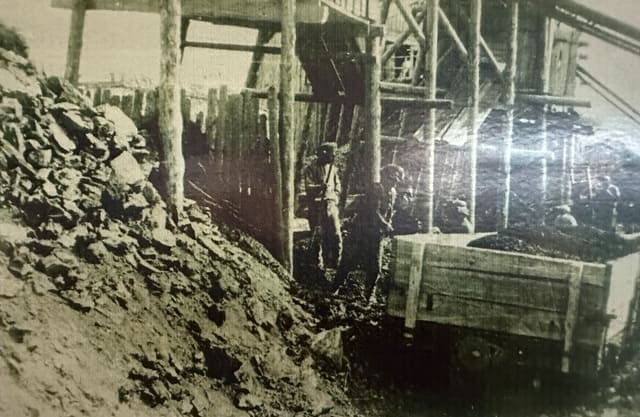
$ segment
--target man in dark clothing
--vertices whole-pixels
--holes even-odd
[[[318,147],[316,160],[305,169],[304,177],[308,208],[308,222],[312,232],[311,255],[318,260],[320,270],[324,267],[333,269],[337,268],[342,248],[338,203],[341,187],[337,168],[334,163],[336,143],[324,143]]]
[[[594,204],[594,219],[597,227],[601,228],[602,230],[615,231],[617,224],[617,207],[620,196],[620,191],[618,187],[612,183],[610,177],[606,176],[598,177],[598,182],[593,200]]]
[[[356,212],[348,228],[348,232],[345,243],[345,250],[336,274],[333,287],[334,291],[339,290],[344,283],[349,272],[361,268],[365,274],[365,296],[368,302],[372,295],[380,273],[382,257],[382,241],[384,237],[393,231],[391,220],[393,216],[396,199],[396,186],[404,179],[404,171],[399,165],[391,164],[381,168],[381,182],[375,184],[356,203]]]

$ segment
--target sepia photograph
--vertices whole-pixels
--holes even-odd
[[[0,417],[640,417],[640,2],[633,0],[0,0]]]

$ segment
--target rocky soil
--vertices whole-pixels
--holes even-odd
[[[0,333],[0,416],[147,415],[229,416],[353,415],[355,411],[339,385],[319,375],[317,360],[341,361],[340,332],[316,332],[313,320],[289,294],[289,278],[268,253],[247,235],[211,224],[209,213],[188,201],[186,218],[176,224],[168,215],[159,193],[148,178],[158,164],[134,125],[117,107],[105,106],[93,109],[78,91],[56,78],[40,78],[26,59],[0,49]]]

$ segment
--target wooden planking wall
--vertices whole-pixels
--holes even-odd
[[[489,250],[426,243],[424,252],[421,284],[417,316],[418,320],[558,341],[564,340],[564,327],[568,298],[568,281],[575,270],[576,262]],[[607,278],[608,269],[604,265],[584,263],[578,320],[574,338],[579,345],[600,347],[605,327],[601,319],[605,316],[608,291]],[[407,290],[410,272],[410,254],[413,247],[420,242],[396,238],[393,244],[394,259],[393,263],[394,279],[388,302],[388,311],[391,315],[403,317],[405,313]]]

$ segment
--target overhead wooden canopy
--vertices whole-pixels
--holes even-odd
[[[182,13],[184,17],[198,18],[216,23],[221,23],[252,27],[258,27],[267,24],[280,24],[281,16],[281,2],[277,0],[182,0]],[[86,10],[102,10],[159,13],[158,0],[87,0]],[[296,23],[321,24],[327,21],[329,12],[327,7],[322,4],[321,0],[297,0],[296,7]],[[71,9],[73,0],[51,0],[52,7],[59,8]]]

